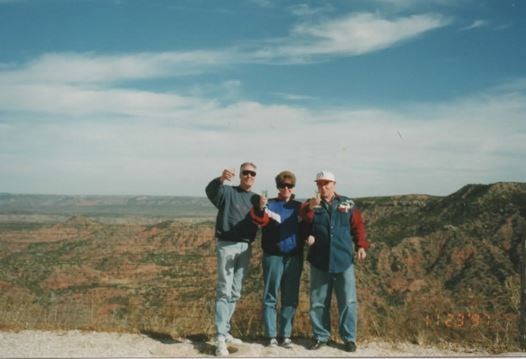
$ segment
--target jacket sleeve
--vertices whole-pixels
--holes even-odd
[[[299,215],[302,221],[309,224],[313,222],[314,220],[314,211],[309,208],[309,202],[304,202],[301,206],[299,211]]]
[[[360,211],[356,208],[355,208],[352,215],[350,219],[351,230],[352,236],[353,234],[353,239],[358,248],[368,249],[369,245],[366,239],[366,234],[365,227]]]
[[[265,210],[260,210],[253,207],[250,211],[250,217],[253,223],[254,223],[263,227],[267,226],[270,221],[270,218],[268,214]]]
[[[223,185],[218,176],[218,178],[213,179],[207,186],[205,190],[207,196],[214,206],[219,209],[224,198],[224,185]]]

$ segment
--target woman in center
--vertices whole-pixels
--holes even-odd
[[[300,202],[295,200],[293,192],[296,182],[296,176],[291,171],[282,171],[275,178],[278,194],[276,198],[267,199],[263,194],[260,198],[259,205],[251,209],[252,220],[262,227],[263,271],[264,284],[263,301],[263,316],[265,331],[269,346],[279,346],[278,337],[282,340],[281,345],[289,349],[292,345],[291,336],[294,316],[298,305],[300,280],[303,264],[303,235],[304,231],[299,221]],[[278,329],[277,310],[278,298],[281,299],[279,315],[279,327]]]

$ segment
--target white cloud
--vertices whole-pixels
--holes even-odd
[[[337,56],[355,56],[387,48],[417,37],[427,32],[447,25],[449,21],[437,15],[428,14],[388,19],[369,13],[351,14],[335,20],[319,22],[303,22],[294,27],[288,37],[253,43],[249,46],[242,46],[214,51],[205,51],[171,52],[104,55],[89,53],[59,53],[45,54],[27,64],[0,64],[0,85],[47,83],[70,84],[110,84],[121,81],[194,75],[217,70],[229,66],[247,63],[300,63],[320,61]]]
[[[466,183],[499,180],[523,180],[526,176],[522,160],[526,151],[526,101],[524,79],[513,81],[489,92],[442,104],[422,104],[396,111],[378,108],[308,109],[300,106],[268,105],[239,99],[244,84],[235,79],[188,89],[185,94],[174,92],[155,92],[124,87],[123,81],[196,74],[242,63],[310,62],[338,56],[353,56],[387,48],[447,25],[449,20],[430,14],[388,19],[375,15],[361,13],[330,21],[298,24],[286,38],[223,51],[203,51],[127,54],[110,56],[94,54],[47,54],[26,64],[0,66],[0,187],[4,191],[56,193],[126,193],[203,195],[204,185],[224,167],[235,167],[245,160],[255,161],[259,168],[257,188],[273,188],[272,179],[278,171],[288,168],[297,173],[299,179],[297,191],[300,196],[309,196],[313,191],[312,177],[319,168],[329,168],[338,175],[338,189],[352,196],[407,193],[448,194]],[[299,94],[274,93],[292,100],[306,99]]]
[[[480,20],[480,19],[472,22],[471,24],[460,29],[460,31],[466,31],[488,26],[488,22],[484,20]]]
[[[286,100],[293,101],[306,101],[319,100],[319,98],[304,95],[287,93],[275,92],[274,95],[275,95]]]
[[[415,10],[425,8],[431,6],[435,7],[439,6],[446,7],[457,7],[463,5],[465,6],[467,2],[473,2],[473,0],[465,0],[461,2],[457,0],[428,0],[424,1],[420,0],[370,0],[370,1],[378,4],[384,6],[394,9],[403,10]]]
[[[12,64],[0,67],[0,83],[4,84],[13,83],[110,83],[124,80],[137,79],[157,78],[165,76],[181,76],[198,74],[211,69],[227,65],[232,62],[232,55],[227,51],[218,52],[210,51],[195,51],[191,52],[173,52],[108,55],[69,53],[46,54],[29,63],[16,66]]]
[[[371,1],[380,4],[389,6],[403,9],[414,8],[422,4],[422,0],[375,0]]]
[[[526,91],[526,78],[522,77],[518,78],[511,79],[507,82],[494,87],[493,90],[494,91],[498,93],[504,92],[509,93],[513,93],[522,92]]]
[[[441,16],[432,14],[416,15],[391,19],[387,19],[371,13],[361,13],[349,15],[340,19],[314,23],[309,22],[302,23],[296,26],[289,37],[278,41],[269,42],[266,47],[255,48],[254,58],[262,61],[307,62],[315,61],[328,56],[356,56],[384,49],[419,36],[427,32],[447,25],[449,21]]]
[[[113,88],[108,89],[86,88],[68,85],[52,84],[45,85],[37,84],[35,85],[14,85],[8,86],[0,85],[0,107],[3,111],[16,112],[33,112],[51,114],[60,114],[74,117],[98,114],[112,114],[124,116],[134,116],[138,117],[146,115],[150,117],[167,117],[177,112],[183,113],[189,108],[199,107],[205,109],[211,106],[210,101],[167,93],[156,93],[144,91]]]
[[[375,108],[354,108],[314,110],[297,106],[264,105],[256,102],[240,102],[224,105],[201,98],[184,98],[182,110],[169,104],[179,97],[131,91],[124,94],[109,91],[91,101],[94,111],[80,115],[72,122],[70,114],[57,114],[42,121],[25,120],[23,115],[14,120],[0,120],[0,187],[9,192],[25,183],[30,192],[183,194],[202,195],[204,186],[225,167],[235,167],[245,160],[253,161],[260,167],[256,189],[273,189],[272,178],[278,171],[288,168],[297,173],[299,179],[297,191],[300,196],[309,196],[313,191],[312,177],[321,167],[333,170],[338,176],[338,188],[341,192],[356,196],[409,193],[448,194],[467,183],[506,180],[523,180],[526,176],[526,170],[522,164],[526,148],[526,97],[524,92],[493,91],[442,104],[422,104],[398,111]],[[109,112],[104,101],[121,104]]]

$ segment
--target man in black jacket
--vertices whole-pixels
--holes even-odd
[[[240,297],[243,281],[249,267],[251,252],[251,244],[255,238],[258,226],[251,221],[249,214],[250,209],[259,201],[259,196],[251,191],[256,175],[256,165],[247,162],[240,165],[240,186],[233,186],[225,185],[224,181],[231,181],[235,175],[233,170],[225,169],[220,177],[213,179],[206,188],[206,194],[209,199],[219,211],[216,220],[215,235],[217,239],[217,278],[215,312],[215,324],[217,335],[216,356],[224,356],[229,354],[227,347],[227,343],[241,343],[241,341],[230,334],[230,321],[235,309],[236,303]]]

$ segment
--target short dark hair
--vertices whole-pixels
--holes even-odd
[[[287,170],[280,172],[275,178],[276,185],[278,186],[284,183],[285,180],[289,180],[292,185],[295,185],[296,183],[296,179],[295,174],[290,171]]]

